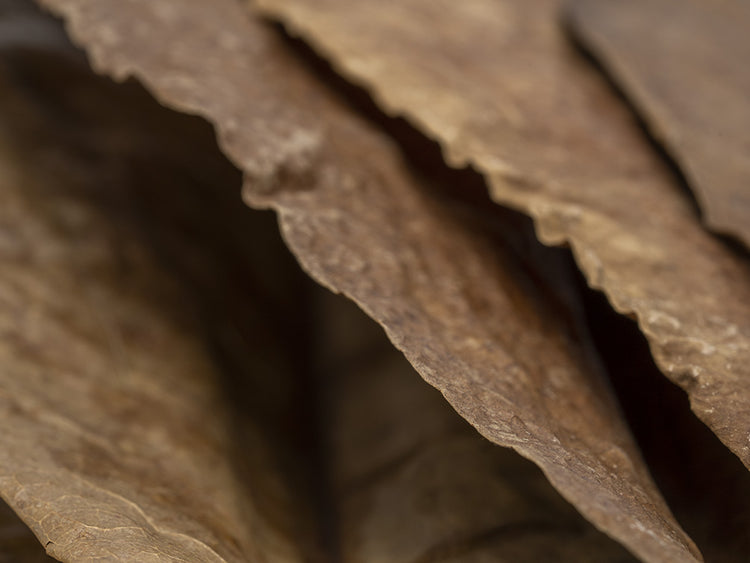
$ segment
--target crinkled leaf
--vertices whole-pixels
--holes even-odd
[[[313,296],[322,303],[311,312],[298,297],[310,294],[310,287],[297,285],[302,272],[283,271],[290,258],[274,241],[275,224],[238,204],[239,177],[216,154],[208,128],[159,107],[132,86],[114,86],[54,57],[25,54],[14,58],[15,82],[3,82],[4,125],[14,133],[12,145],[23,157],[15,164],[24,179],[42,175],[50,184],[26,184],[31,205],[4,223],[6,240],[19,240],[25,223],[64,234],[54,240],[59,253],[54,281],[75,277],[85,291],[104,291],[94,321],[120,322],[119,312],[142,300],[151,313],[140,319],[140,307],[130,313],[127,336],[118,325],[87,341],[90,359],[111,355],[107,369],[86,369],[80,357],[71,359],[84,372],[74,379],[89,392],[72,394],[67,375],[57,368],[46,374],[55,399],[68,404],[53,410],[3,418],[3,447],[27,436],[35,441],[9,451],[8,467],[24,466],[35,449],[38,473],[15,474],[26,492],[10,498],[23,517],[49,510],[49,505],[31,506],[44,491],[59,495],[54,509],[59,525],[41,540],[63,561],[89,560],[99,555],[108,560],[210,560],[190,543],[208,534],[199,528],[181,537],[179,521],[213,521],[196,498],[210,491],[225,463],[235,464],[237,451],[245,447],[252,459],[287,448],[279,430],[290,413],[264,414],[286,404],[284,388],[295,382],[281,357],[302,356],[298,370],[319,373],[318,390],[307,388],[296,408],[318,401],[328,408],[323,433],[331,439],[309,445],[324,452],[330,476],[305,475],[316,484],[323,511],[310,515],[310,495],[296,487],[293,504],[279,494],[279,466],[263,476],[246,463],[236,467],[243,484],[232,483],[239,503],[248,491],[256,509],[316,517],[339,529],[332,549],[345,553],[345,560],[482,560],[538,561],[541,556],[587,561],[630,561],[626,551],[583,520],[527,461],[484,440],[415,374],[401,354],[391,347],[378,327],[353,306],[318,289]],[[260,545],[239,553],[232,535],[220,535],[215,548],[225,561],[330,560],[294,528],[279,527],[276,548],[269,547],[269,530],[240,518],[220,524],[225,531],[248,525],[247,537]],[[186,416],[175,420],[168,395],[181,384],[179,370],[186,372],[185,384],[192,389],[189,367],[182,363],[207,352],[182,298],[194,288],[223,367],[221,378],[214,365],[206,370],[204,391],[177,396]],[[4,503],[0,507],[0,562],[51,560],[32,533]],[[186,335],[187,349],[134,339],[134,332],[172,314],[182,323],[168,325]],[[219,431],[227,456],[191,468],[201,480],[173,482],[185,469],[173,467],[212,453],[200,441],[204,425]],[[64,331],[88,326],[93,308],[79,310],[80,300],[72,300],[50,347],[79,346],[82,338]],[[129,516],[113,494],[140,500],[143,519],[127,524],[136,541],[108,524]],[[14,347],[6,361],[8,381],[23,362],[44,367],[23,348]],[[46,393],[8,384],[9,403],[27,403]],[[53,424],[59,444],[43,439],[45,427],[36,418],[46,415],[53,422],[64,408],[67,424]],[[297,323],[305,315],[317,345],[306,352]],[[152,260],[147,246],[181,275],[179,287]],[[21,268],[46,283],[49,271],[35,259]],[[99,425],[87,429],[85,438],[107,445],[87,448],[77,425],[88,424],[92,409]],[[240,369],[231,379],[231,399],[218,393],[223,377]],[[231,520],[239,515],[221,510],[222,494],[211,496],[215,512]],[[62,171],[79,180],[74,187],[46,176]],[[74,461],[61,468],[45,461],[47,452]],[[115,370],[121,394],[99,403],[111,388]],[[115,262],[117,278],[94,281],[91,274],[108,272]],[[147,370],[156,357],[178,370]],[[38,307],[39,322],[54,322],[48,306]],[[52,243],[38,231],[31,245],[40,249]],[[4,184],[5,202],[17,200],[19,190]],[[45,211],[47,205],[64,207],[68,216],[58,225],[59,213]],[[144,402],[138,391],[148,377],[151,400]],[[260,419],[272,428],[262,428],[276,441],[258,439]],[[163,550],[164,533],[177,539],[175,549]],[[123,247],[142,256],[142,264],[122,255]],[[101,489],[79,491],[82,478]],[[85,243],[85,236],[108,240],[107,245]],[[68,547],[58,545],[60,535],[74,535]],[[24,170],[31,156],[42,171]],[[19,93],[36,101],[31,105],[13,97]],[[49,202],[37,207],[40,188]],[[145,375],[132,375],[135,362]],[[202,412],[205,405],[213,405],[215,413]],[[28,337],[16,328],[15,340]]]
[[[445,562],[537,562],[542,561],[611,562],[632,560],[624,549],[593,528],[555,492],[538,469],[514,453],[483,439],[449,407],[438,392],[423,383],[400,353],[389,344],[380,330],[350,303],[324,293],[318,304],[319,335],[317,353],[320,359],[322,402],[327,408],[323,417],[329,457],[330,485],[339,523],[341,561],[387,561],[393,563],[440,561]]]
[[[494,443],[510,446],[539,465],[553,484],[592,522],[646,559],[682,561],[699,559],[697,550],[676,524],[651,481],[597,366],[586,354],[581,338],[556,316],[560,309],[527,281],[510,252],[487,239],[420,187],[388,140],[346,110],[288,56],[269,30],[251,20],[238,4],[229,0],[213,2],[209,11],[203,2],[48,0],[43,3],[65,16],[73,38],[88,49],[94,67],[121,79],[134,74],[166,104],[205,116],[215,123],[223,150],[246,174],[245,199],[253,205],[278,209],[284,237],[306,270],[319,282],[354,299],[379,323],[425,379],[440,389],[458,411]]]
[[[455,166],[472,165],[486,176],[494,199],[534,217],[540,239],[547,244],[570,246],[591,287],[602,289],[619,312],[636,316],[662,372],[688,392],[694,412],[750,467],[750,267],[747,260],[701,229],[691,205],[664,164],[644,140],[631,115],[598,74],[570,46],[558,21],[558,0],[457,2],[426,0],[391,1],[301,0],[262,0],[258,3],[332,59],[334,66],[350,78],[369,87],[375,98],[389,111],[402,113],[442,144],[447,160]]]

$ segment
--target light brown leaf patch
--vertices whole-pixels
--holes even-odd
[[[612,76],[645,119],[652,134],[677,161],[703,209],[705,222],[715,231],[734,236],[750,246],[750,80],[750,8],[745,2],[708,2],[699,0],[615,1],[572,0],[566,6],[571,28],[576,36]]]

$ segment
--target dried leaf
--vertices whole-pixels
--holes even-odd
[[[704,0],[612,1],[573,0],[568,2],[568,12],[574,33],[603,64],[644,116],[653,135],[666,146],[684,172],[703,209],[707,225],[718,232],[736,236],[750,246],[750,108],[747,101],[750,96],[750,36],[750,7],[744,2],[708,2]]]
[[[333,405],[334,416],[327,429],[337,443],[328,462],[339,484],[324,502],[341,508],[342,545],[350,560],[413,561],[414,555],[440,559],[537,561],[540,554],[586,560],[630,561],[625,550],[589,525],[551,487],[540,472],[514,454],[485,441],[443,401],[439,394],[422,383],[401,354],[391,347],[379,328],[353,306],[323,293],[321,311],[305,322],[315,324],[317,347],[305,359],[320,376],[319,387],[333,390],[324,403]],[[105,224],[136,208],[147,240],[159,249],[161,258],[182,273],[181,278],[197,288],[210,311],[210,328],[222,339],[228,317],[242,343],[225,342],[220,349],[256,371],[238,374],[260,400],[244,406],[258,412],[278,404],[274,389],[289,376],[273,355],[300,353],[268,316],[264,317],[256,300],[272,303],[285,331],[294,333],[294,318],[304,310],[294,290],[304,294],[309,289],[289,287],[289,279],[265,279],[278,266],[263,258],[263,249],[279,253],[267,231],[244,228],[245,224],[264,222],[238,203],[237,190],[215,190],[239,185],[239,178],[211,164],[210,132],[202,128],[191,132],[188,121],[169,118],[170,112],[140,99],[132,87],[119,88],[60,67],[39,72],[48,63],[23,57],[22,65],[36,68],[25,80],[33,82],[32,96],[43,103],[34,108],[76,127],[75,134],[59,131],[54,146],[63,162],[76,163],[76,149],[89,151],[88,164],[114,158],[127,162],[109,188],[74,195],[75,200]],[[346,473],[370,473],[387,455],[401,456],[403,448],[415,449],[414,463],[403,463],[407,476],[372,481],[352,492]],[[22,524],[14,523],[5,545],[20,553],[41,553],[41,546]],[[88,559],[100,550],[101,537],[78,538],[75,553],[59,555],[68,560]],[[120,494],[137,495],[144,482],[143,475],[126,463],[117,470],[126,478]],[[235,433],[232,450],[245,445],[254,456],[261,445],[246,436],[259,431],[251,419]],[[119,560],[142,561],[144,556],[115,538],[109,538],[106,547]],[[34,125],[34,112],[28,111],[33,118],[14,125],[46,143],[53,127],[46,121]],[[286,529],[285,539],[305,553],[295,560],[327,560],[309,548],[296,531]],[[119,509],[89,498],[90,507],[76,512],[95,524],[102,511]],[[309,498],[296,489],[294,507],[275,498],[277,508],[305,514]],[[89,467],[101,473],[112,469],[99,455],[80,453]],[[203,174],[214,183],[214,193],[188,185],[187,178]],[[257,507],[260,487],[269,486],[251,471],[241,476],[249,481]],[[242,553],[243,560],[278,561],[283,553]],[[92,204],[102,198],[117,198],[115,217]],[[121,241],[124,235],[111,227],[94,230],[99,235]],[[420,456],[421,441],[443,437],[443,442]],[[62,397],[78,408],[93,408],[85,398]],[[158,448],[167,459],[174,455],[174,445],[168,441]],[[78,477],[60,481],[60,489],[76,487]],[[173,505],[175,515],[202,507]],[[9,427],[15,435],[24,421],[10,421]],[[79,507],[65,503],[59,509],[64,515]],[[106,387],[106,373],[90,384]],[[262,537],[269,532],[255,527],[247,532]],[[111,350],[96,341],[91,345],[105,353]],[[113,439],[115,454],[125,432]],[[246,296],[231,282],[239,277]],[[357,362],[372,349],[376,358]],[[4,107],[18,110],[18,104],[9,104],[6,91]],[[176,351],[169,348],[163,362],[169,362]],[[133,415],[144,415],[148,409],[130,409]],[[279,296],[295,305],[287,311]],[[261,252],[250,242],[263,239]],[[367,390],[347,382],[369,383]],[[130,384],[143,385],[142,378],[135,377]],[[128,435],[140,454],[136,436]],[[386,431],[370,432],[382,424]],[[172,561],[175,554],[159,554]],[[276,296],[274,285],[284,286]],[[389,534],[396,527],[402,535]],[[198,395],[198,407],[206,399]],[[121,350],[128,357],[133,349]],[[154,310],[164,312],[163,303]]]
[[[591,286],[604,291],[617,311],[636,316],[662,372],[688,392],[693,410],[742,461],[750,468],[750,273],[747,261],[698,227],[693,210],[665,166],[644,141],[630,114],[599,76],[572,50],[557,23],[557,0],[456,2],[427,0],[352,2],[344,0],[259,0],[261,6],[331,59],[336,69],[358,83],[364,84],[389,112],[401,113],[442,144],[447,161],[455,166],[471,165],[485,175],[495,200],[534,217],[540,239],[549,245],[569,245]]]
[[[555,492],[538,469],[509,450],[497,447],[482,438],[448,406],[438,392],[422,383],[406,360],[384,338],[381,330],[350,303],[324,293],[318,302],[319,337],[317,349],[320,359],[322,402],[327,406],[325,420],[327,431],[331,488],[339,518],[340,560],[395,563],[439,561],[452,562],[630,561],[627,552],[588,524]]]
[[[564,319],[554,317],[561,308],[528,280],[508,249],[498,247],[421,189],[387,139],[347,111],[288,56],[268,29],[247,19],[239,5],[231,0],[214,1],[210,11],[198,0],[180,2],[49,0],[43,2],[65,16],[74,40],[87,47],[94,66],[120,79],[134,74],[168,105],[206,116],[216,124],[221,146],[246,175],[245,196],[252,205],[278,209],[283,235],[305,269],[319,282],[356,300],[368,314],[384,326],[390,338],[426,380],[439,388],[458,411],[494,443],[510,446],[539,465],[556,488],[591,521],[647,560],[686,561],[701,557],[678,526],[653,485],[604,382],[600,369],[587,355],[582,334],[572,334]]]
[[[69,62],[54,59],[48,66],[66,80],[55,82],[56,112],[44,113],[37,104],[45,95],[38,82],[18,88],[19,74],[36,73],[43,63],[32,57],[17,60],[15,72],[4,62],[0,69],[0,257],[4,270],[0,285],[0,366],[0,421],[0,494],[32,530],[49,554],[62,561],[196,561],[301,560],[280,532],[257,511],[257,500],[271,488],[256,490],[251,498],[234,465],[234,448],[219,371],[205,342],[188,295],[153,260],[124,195],[132,139],[112,134],[95,134],[61,110],[71,100],[82,98],[91,105],[91,90],[66,71]],[[278,478],[260,446],[255,449],[256,467],[270,482]],[[106,96],[99,96],[100,108],[123,110],[129,96]],[[150,136],[144,127],[136,146]],[[285,502],[282,486],[276,504]],[[148,121],[153,133],[159,125]]]

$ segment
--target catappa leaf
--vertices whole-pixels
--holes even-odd
[[[447,161],[454,166],[472,165],[486,177],[493,199],[534,217],[541,242],[552,245],[569,245],[591,287],[603,290],[616,310],[636,317],[661,370],[688,393],[693,411],[750,468],[750,272],[747,260],[701,229],[691,205],[664,164],[650,149],[628,111],[593,69],[573,50],[558,23],[558,0],[520,2],[485,0],[470,3],[424,0],[381,2],[330,0],[260,0],[258,4],[329,58],[336,69],[367,88],[388,113],[401,113],[441,144]]]
[[[49,205],[78,209],[78,219],[88,218],[83,232],[109,241],[99,260],[70,260],[58,266],[63,275],[83,277],[82,292],[110,285],[84,278],[84,274],[107,272],[107,255],[120,267],[100,321],[119,320],[117,311],[130,309],[131,297],[142,296],[151,314],[142,318],[140,308],[132,309],[133,318],[149,325],[156,318],[176,316],[181,331],[191,334],[191,354],[157,342],[145,347],[139,340],[119,347],[107,339],[90,341],[91,357],[112,355],[111,364],[119,373],[121,395],[97,404],[112,384],[110,371],[90,369],[82,376],[91,394],[75,394],[69,379],[51,372],[51,389],[68,408],[69,425],[54,429],[77,462],[66,464],[65,471],[42,462],[40,473],[19,475],[25,489],[43,489],[50,474],[59,477],[55,489],[65,500],[55,505],[61,522],[53,537],[80,532],[76,517],[101,533],[79,534],[62,550],[53,540],[49,546],[63,561],[87,560],[99,556],[109,560],[141,561],[150,558],[170,560],[207,560],[207,554],[189,550],[191,537],[174,534],[188,546],[165,551],[161,536],[145,528],[137,543],[102,524],[129,515],[109,497],[79,490],[79,479],[116,489],[122,497],[140,499],[145,520],[171,513],[172,520],[208,519],[200,502],[177,501],[162,484],[156,498],[147,498],[154,479],[148,468],[172,480],[180,473],[172,464],[182,440],[196,458],[211,453],[199,445],[196,425],[219,429],[228,447],[216,465],[198,464],[190,469],[210,484],[243,446],[255,459],[267,449],[284,449],[282,442],[264,444],[256,436],[260,430],[280,440],[285,416],[259,417],[257,413],[278,408],[280,389],[289,383],[289,366],[273,356],[303,356],[300,369],[319,374],[319,387],[332,392],[322,403],[334,405],[327,430],[336,445],[327,464],[337,485],[320,514],[309,514],[310,495],[296,488],[293,505],[274,494],[273,480],[244,465],[234,469],[245,486],[234,483],[239,502],[248,490],[256,510],[271,500],[273,509],[312,518],[332,518],[329,505],[341,508],[340,542],[348,560],[412,561],[414,555],[435,558],[537,560],[540,554],[596,560],[631,560],[621,547],[586,523],[527,461],[484,440],[418,377],[376,326],[351,304],[324,294],[321,310],[307,320],[318,344],[306,352],[294,321],[309,312],[297,295],[310,292],[264,254],[267,250],[285,261],[272,236],[277,227],[238,203],[239,178],[226,162],[211,162],[218,156],[208,127],[160,107],[132,85],[116,86],[60,62],[25,54],[15,68],[24,87],[6,84],[3,107],[15,110],[13,139],[32,137],[36,142],[34,156],[54,150],[64,171],[106,181],[69,190],[59,180],[46,189]],[[172,386],[179,387],[185,366],[173,358],[179,353],[191,359],[206,346],[188,317],[192,307],[178,298],[193,286],[209,332],[218,343],[224,370],[233,363],[245,368],[233,377],[232,399],[245,392],[254,400],[240,406],[217,393],[212,414],[202,412],[207,393],[190,393],[182,402],[188,416],[173,423],[167,397]],[[317,552],[295,528],[278,528],[276,541],[288,540],[287,550],[269,549],[269,530],[242,519],[221,523],[228,530],[249,526],[245,533],[260,546],[238,553],[232,535],[219,536],[215,546],[222,561],[330,560],[335,555]],[[77,436],[76,425],[87,421],[74,411],[96,411],[99,425],[88,429],[88,438],[110,443],[113,460],[92,447],[82,451],[70,446]],[[392,454],[400,458],[404,448],[415,451],[414,461],[401,464],[407,475],[373,481],[365,478]],[[2,546],[19,553],[42,554],[42,548],[22,524],[15,523]],[[31,416],[3,418],[7,444],[41,431]],[[34,206],[15,215],[18,221],[5,224],[9,237],[19,237],[19,222],[55,225],[55,219]],[[90,315],[76,299],[68,303],[68,329],[86,325]],[[160,371],[147,370],[146,356],[174,366],[177,372],[165,382]],[[160,393],[152,404],[131,396],[143,388],[145,376]],[[152,247],[161,260],[180,273],[180,281],[153,278],[171,277],[148,258]],[[63,228],[66,235],[55,240],[66,257],[89,247],[69,244],[72,233]],[[81,339],[62,331],[48,341],[49,346],[77,345]],[[150,433],[164,433],[165,439],[155,447],[140,436],[146,417]],[[149,269],[120,255],[121,246],[138,249]],[[29,389],[8,385],[10,401],[29,402]],[[16,348],[3,364],[15,376],[22,356]],[[168,483],[188,497],[202,492],[182,480]],[[27,450],[10,450],[12,468],[29,462]],[[149,299],[151,286],[163,286],[177,302],[173,311],[159,291]],[[204,392],[221,387],[218,370],[213,365]],[[25,264],[45,284],[49,279],[47,269]],[[319,394],[314,389],[293,407],[301,410]],[[11,500],[25,517],[30,509],[17,494]],[[42,438],[33,447],[63,456]],[[128,360],[146,370],[143,376],[132,376]],[[130,284],[137,277],[153,281],[134,291]],[[13,103],[13,94],[35,99],[35,104]],[[375,360],[356,361],[373,346]],[[58,167],[42,164],[38,173],[59,172]],[[369,510],[361,495],[377,503],[377,510]],[[445,437],[425,452],[421,445]],[[43,321],[50,321],[46,307],[38,311]],[[270,301],[274,315],[264,314],[263,306]],[[167,534],[176,527],[171,521],[160,530]],[[258,429],[259,418],[274,427]],[[247,410],[229,417],[236,405]],[[222,496],[211,497],[221,510]],[[351,478],[361,483],[353,492]],[[240,425],[227,433],[224,425]],[[370,432],[380,424],[386,432]],[[317,496],[329,493],[323,485]],[[46,237],[35,237],[38,247]]]
[[[330,472],[330,487],[338,516],[339,560],[397,563],[435,561],[475,562],[602,561],[628,561],[630,555],[587,523],[552,488],[538,469],[511,451],[494,445],[480,436],[450,408],[437,391],[423,384],[405,359],[387,342],[378,326],[367,319],[353,304],[330,294],[321,294],[316,308],[320,335],[316,350],[321,375],[322,403],[328,407],[323,415]]]
[[[588,519],[646,559],[685,561],[701,557],[675,522],[654,487],[596,365],[588,359],[579,334],[573,334],[548,311],[557,307],[532,287],[523,283],[513,256],[473,229],[425,192],[409,172],[388,140],[351,114],[293,62],[267,28],[248,19],[236,2],[214,2],[210,11],[201,2],[121,3],[51,0],[43,3],[66,17],[72,37],[88,49],[94,67],[119,78],[135,75],[169,106],[207,116],[216,125],[222,150],[246,173],[246,200],[256,206],[278,209],[283,235],[305,269],[319,282],[354,299],[387,330],[388,335],[427,381],[438,387],[458,411],[494,443],[510,446],[540,465],[549,479]]]

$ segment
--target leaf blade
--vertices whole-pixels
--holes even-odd
[[[700,555],[675,522],[656,490],[603,383],[571,336],[536,301],[535,291],[518,285],[510,258],[420,190],[389,143],[344,111],[302,71],[296,72],[267,29],[244,19],[239,7],[230,2],[215,2],[209,15],[201,2],[183,2],[172,10],[145,2],[130,2],[130,10],[117,12],[102,2],[46,1],[67,17],[72,36],[90,49],[95,67],[122,78],[134,73],[165,102],[180,109],[205,115],[217,125],[221,146],[246,174],[245,198],[253,205],[278,209],[283,235],[307,272],[325,286],[349,296],[386,328],[388,335],[427,381],[440,388],[457,410],[493,442],[512,447],[540,465],[556,487],[594,523],[643,556],[659,560],[698,560]],[[181,45],[164,57],[144,46],[158,37],[160,44]],[[183,43],[182,24],[190,29],[190,42]],[[597,473],[600,485],[588,475]]]
[[[456,166],[472,165],[486,177],[493,199],[534,218],[539,239],[547,245],[569,245],[590,286],[605,292],[616,311],[636,317],[662,372],[689,394],[693,410],[749,468],[750,454],[747,431],[750,426],[750,273],[745,259],[699,228],[692,207],[672,180],[669,170],[649,149],[628,112],[597,75],[573,51],[556,22],[559,1],[551,0],[520,3],[484,1],[463,6],[448,2],[394,2],[383,8],[383,3],[309,2],[302,0],[260,0],[264,11],[304,37],[350,79],[366,86],[381,106],[391,113],[404,114],[424,132],[441,143],[447,163]]]

